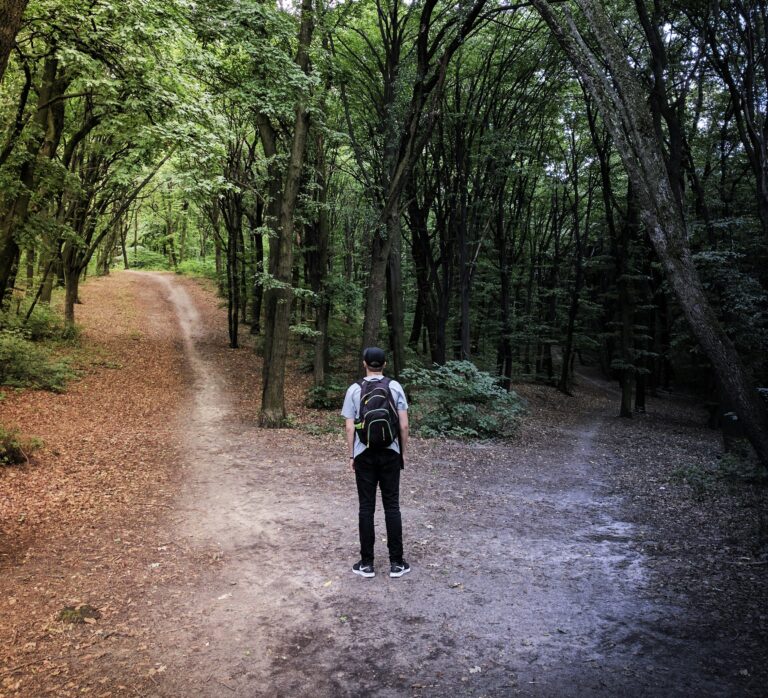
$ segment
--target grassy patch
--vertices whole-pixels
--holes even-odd
[[[169,270],[168,259],[163,255],[141,246],[137,246],[128,248],[128,261],[131,269],[155,270]]]
[[[49,348],[37,344],[29,340],[18,330],[0,330],[0,385],[15,387],[30,387],[62,393],[68,380],[74,378],[75,374],[66,358],[54,358]]]
[[[217,276],[216,272],[215,259],[211,258],[203,259],[191,259],[185,260],[178,265],[177,271],[182,274],[189,276],[205,278],[212,280],[216,280]]]
[[[0,314],[0,384],[18,388],[29,387],[60,392],[64,390],[67,381],[75,377],[68,358],[59,355],[62,342],[77,339],[78,332],[76,328],[67,328],[60,314],[47,305],[37,305],[28,318],[24,306],[17,312],[10,310]]]
[[[673,472],[673,478],[689,485],[695,498],[700,500],[711,495],[717,490],[721,483],[737,490],[744,485],[752,484],[764,487],[768,481],[768,472],[753,453],[748,451],[740,454],[731,452],[723,454],[717,461],[691,464],[677,468]]]

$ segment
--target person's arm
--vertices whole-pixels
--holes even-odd
[[[347,455],[351,469],[354,470],[354,461],[353,457],[354,451],[355,427],[355,420],[351,418],[345,418],[345,428],[347,447]]]
[[[399,426],[399,439],[400,453],[404,465],[405,458],[405,454],[407,450],[409,435],[409,423],[407,410],[398,410]]]

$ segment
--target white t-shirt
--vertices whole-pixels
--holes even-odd
[[[356,382],[351,385],[347,390],[341,414],[344,418],[356,420],[359,412],[360,406],[361,386]],[[389,384],[389,388],[392,395],[395,406],[398,411],[403,410],[407,410],[408,406],[405,394],[400,383],[392,379]],[[356,457],[365,451],[366,447],[359,439],[355,432],[353,456]],[[400,454],[399,440],[398,438],[388,447]],[[380,381],[384,376],[368,376],[363,379],[369,381]]]

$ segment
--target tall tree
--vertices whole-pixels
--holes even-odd
[[[293,250],[295,231],[295,217],[310,121],[309,95],[303,90],[295,105],[289,160],[283,172],[272,172],[272,185],[278,195],[273,197],[277,216],[271,223],[275,226],[274,235],[270,240],[270,271],[273,278],[265,299],[266,310],[262,403],[259,418],[260,426],[277,427],[284,425],[286,416],[284,390],[292,299]],[[295,63],[305,76],[310,74],[310,47],[315,24],[312,0],[303,0],[301,6],[300,25]],[[277,155],[275,127],[263,113],[258,122],[263,147],[266,155],[273,158]]]
[[[384,49],[382,54],[374,58],[375,70],[368,70],[372,96],[371,108],[380,122],[372,131],[378,133],[383,153],[380,180],[368,177],[371,185],[378,193],[377,222],[372,241],[362,343],[369,346],[377,343],[387,287],[387,277],[393,246],[400,236],[401,197],[413,166],[428,139],[438,114],[438,107],[444,88],[450,61],[479,22],[487,0],[465,0],[448,12],[440,12],[437,0],[427,0],[421,5],[411,5],[399,0],[377,3],[377,24]],[[405,73],[401,55],[406,29],[411,20],[417,21],[413,62],[407,73],[410,79],[404,84]],[[402,328],[395,328],[397,363],[402,366]],[[398,299],[390,294],[394,322],[402,322]],[[360,170],[367,169],[361,161],[361,149],[358,143],[354,148]],[[401,84],[406,85],[399,94],[391,92]],[[366,63],[361,55],[355,64]]]
[[[582,12],[581,26],[568,5],[561,7],[544,0],[532,0],[533,4],[545,19],[589,92],[609,129],[635,189],[640,205],[640,216],[690,328],[710,362],[727,398],[737,413],[762,462],[768,463],[768,416],[742,360],[711,307],[705,294],[688,245],[688,232],[676,186],[670,177],[664,152],[648,106],[648,94],[627,60],[627,49],[603,8],[591,0],[574,0],[573,4]]]
[[[706,56],[727,89],[731,110],[746,157],[754,177],[757,207],[765,239],[763,249],[768,238],[768,2],[764,0],[737,1],[724,3],[700,3],[680,2],[681,6],[706,43]]]

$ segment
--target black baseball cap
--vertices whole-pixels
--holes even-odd
[[[367,347],[363,353],[363,361],[371,368],[381,368],[385,362],[385,352],[381,348],[375,347]]]

